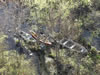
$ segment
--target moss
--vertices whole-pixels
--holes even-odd
[[[2,42],[6,39],[5,38],[9,37],[6,35],[0,35],[0,43],[4,43]]]
[[[5,35],[2,34],[0,37],[0,52],[2,50],[6,50],[4,49],[8,47],[5,42],[5,39],[9,36]]]
[[[52,49],[51,50],[51,54],[49,55],[56,57],[56,50]]]

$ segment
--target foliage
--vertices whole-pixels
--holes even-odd
[[[12,16],[14,20],[15,21],[11,20],[12,26],[12,32],[15,33],[17,29],[14,28],[24,29],[24,26],[21,26],[26,24],[26,29],[28,25],[29,26],[31,30],[32,29],[38,32],[43,32],[46,34],[58,39],[65,37],[66,37],[76,40],[74,39],[78,39],[79,40],[81,32],[85,30],[84,29],[89,31],[92,32],[91,37],[90,39],[94,37],[99,37],[100,33],[100,28],[95,27],[98,25],[96,24],[98,17],[98,15],[94,15],[94,12],[96,12],[100,10],[100,1],[98,0],[18,0],[20,1],[15,1],[14,4],[15,4],[13,12],[12,12],[8,10],[5,11],[5,14],[10,17]],[[63,49],[57,51],[55,50],[59,48],[53,49],[51,50],[51,54],[48,56],[53,56],[51,57],[55,59],[54,61],[56,62],[52,62],[47,64],[45,62],[44,56],[42,56],[42,53],[38,54],[37,55],[41,62],[38,64],[43,66],[41,68],[43,72],[40,73],[44,73],[44,68],[46,71],[48,67],[52,73],[54,69],[58,69],[57,70],[58,75],[67,75],[65,74],[72,75],[93,75],[100,74],[100,71],[98,70],[100,65],[100,55],[96,49],[97,48],[92,47],[90,42],[88,42],[84,39],[82,38],[81,40],[83,45],[87,47],[87,49],[90,49],[89,54],[86,56],[85,57],[80,54],[79,54],[76,52],[71,52],[67,50]],[[32,67],[32,60],[26,59],[28,60],[24,59],[27,57],[25,55],[21,55],[15,50],[8,51],[7,49],[7,45],[4,43],[4,39],[8,36],[4,35],[0,35],[0,74],[9,75],[37,75],[36,69],[34,65]],[[6,22],[8,23],[0,24],[0,26],[1,30],[5,30],[5,27],[7,33],[10,26],[9,21]],[[33,50],[35,46],[37,50],[39,48],[38,44],[34,45],[34,47],[32,46],[28,43],[27,44],[22,42],[22,43],[25,47],[26,45],[32,50]],[[8,9],[7,6],[3,6],[7,9]],[[8,25],[8,27],[7,28],[4,26]],[[20,11],[18,13],[17,9],[18,10]],[[6,18],[7,20],[10,18]],[[90,46],[90,48],[88,47],[86,46]],[[58,51],[58,55],[57,54]]]
[[[31,16],[30,20],[35,20],[37,25],[40,24],[38,27],[39,30],[43,29],[42,28],[42,26],[46,26],[47,28],[45,31],[44,29],[45,33],[52,35],[53,37],[57,37],[58,39],[58,35],[60,37],[66,36],[67,37],[69,36],[71,38],[76,39],[76,37],[78,37],[81,31],[80,26],[79,20],[78,22],[74,22],[73,20],[73,16],[71,14],[70,16],[71,10],[72,9],[76,8],[75,7],[77,8],[80,3],[78,5],[78,0],[77,1],[71,0],[72,1],[67,0],[69,1],[62,0],[64,1],[57,0],[59,1],[55,0],[45,1],[47,0],[45,0],[41,1],[35,0],[31,2],[35,4],[26,4],[29,5],[31,9],[29,10],[31,10],[30,14]],[[82,1],[83,3],[87,3],[86,1]]]
[[[31,61],[28,59],[26,61],[25,57],[26,59],[26,55],[22,55],[24,54],[20,55],[17,51],[13,50],[8,51],[7,48],[8,48],[4,41],[6,40],[4,39],[8,37],[5,35],[1,35],[0,40],[0,74],[3,75],[20,75],[18,74],[22,75],[25,74],[26,75],[30,75],[31,74],[35,75],[36,72],[32,70],[34,70],[33,66],[32,68],[30,64]]]

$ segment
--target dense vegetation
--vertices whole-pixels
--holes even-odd
[[[100,38],[100,21],[99,23],[100,17],[100,0],[1,0],[0,3],[0,14],[1,12],[0,16],[0,64],[0,75],[99,75],[100,73],[100,53],[99,51],[100,47],[98,48],[93,44],[93,40],[96,38]],[[24,31],[33,30],[37,32],[37,33],[42,32],[56,39],[60,39],[64,37],[69,38],[79,43],[88,49],[88,54],[86,55],[82,55],[79,53],[63,49],[53,48],[50,49],[51,53],[49,54],[54,60],[49,61],[45,62],[47,58],[47,60],[49,60],[48,55],[48,49],[47,51],[42,53],[38,48],[37,46],[35,49],[35,53],[33,48],[34,57],[29,57],[23,53],[18,52],[18,48],[20,48],[20,50],[23,50],[19,47],[9,49],[9,47],[13,44],[11,43],[7,43],[7,39],[13,36],[15,32],[16,33],[20,30],[26,30]],[[90,33],[88,38],[83,36],[84,32],[86,35],[85,31]],[[27,44],[23,43],[21,43],[25,45]],[[2,19],[2,15],[4,15],[3,17]],[[31,46],[29,45],[27,45],[27,46]]]

